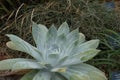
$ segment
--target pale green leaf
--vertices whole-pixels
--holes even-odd
[[[29,69],[40,69],[44,68],[44,66],[39,64],[37,61],[18,61],[20,62],[16,62],[15,65],[14,63],[12,69],[13,71],[16,70]]]
[[[53,24],[49,29],[48,33],[47,34],[47,47],[49,48],[53,46],[51,45],[54,45],[56,40],[57,34],[57,30],[55,26]]]
[[[100,52],[100,50],[94,49],[91,49],[87,50],[83,52],[76,54],[72,54],[74,55],[70,57],[70,59],[75,58],[81,59],[80,60],[80,62],[85,62],[91,59],[95,56]]]
[[[79,46],[83,43],[85,42],[85,38],[84,34],[80,33],[79,34],[79,39],[77,40],[72,44],[68,46],[68,52],[66,52],[70,54],[68,55],[72,55],[78,52],[76,51],[79,51],[79,47],[77,46]]]
[[[44,49],[44,45],[45,47],[46,40],[48,29],[46,28],[47,27],[41,24],[37,24],[33,22],[32,29],[32,34],[37,46],[37,48],[43,51]]]
[[[0,61],[0,70],[7,70],[12,69],[13,65],[17,62],[24,61],[22,62],[27,61],[33,61],[35,60],[21,58],[17,58],[13,59],[9,59]]]
[[[57,32],[58,35],[65,34],[63,35],[67,35],[69,32],[70,31],[69,28],[68,24],[65,22],[62,24],[61,24]]]
[[[67,67],[71,65],[74,65],[82,62],[80,60],[79,58],[71,58],[73,59],[69,58],[68,59],[64,61],[64,62],[59,65],[59,67],[62,67],[67,66]]]
[[[39,72],[34,76],[33,80],[51,80],[51,74],[49,72],[45,72],[41,71]]]
[[[96,49],[97,48],[99,44],[99,40],[97,38],[96,40],[92,40],[85,42],[81,44],[82,43],[79,44],[78,42],[78,46],[74,49],[74,53],[70,53],[73,54],[80,53],[90,49]]]
[[[67,56],[69,56],[76,51],[73,50],[78,46],[79,40],[76,40],[72,43],[67,47],[66,46],[65,52]]]
[[[65,34],[60,34],[62,35],[57,36],[57,41],[56,42],[59,47],[59,48],[64,50],[65,48],[65,46],[62,46],[66,44],[66,42],[67,38],[66,38]]]
[[[72,54],[74,55],[68,56],[70,57],[59,66],[68,66],[77,64],[85,62],[91,59],[95,56],[100,52],[100,50],[94,49],[89,49],[91,50],[87,50],[83,52],[76,54]]]
[[[49,54],[48,56],[48,60],[47,60],[52,66],[56,65],[57,62],[59,58],[59,54]]]
[[[97,39],[95,40],[91,40],[84,43],[80,45],[79,46],[80,50],[82,50],[92,48],[97,48],[99,44],[99,40]]]
[[[8,42],[7,45],[9,48],[20,51],[25,52],[33,57],[38,60],[42,60],[42,53],[39,52],[39,53],[34,50],[37,49],[30,44],[26,42],[20,38],[14,35],[10,34],[6,35],[11,39],[11,42]]]
[[[80,33],[79,34],[79,38],[78,38],[74,41],[72,42],[74,43],[69,44],[69,45],[66,49],[66,53],[70,55],[72,55],[76,53],[77,51],[78,46],[82,44],[84,41],[85,43],[85,38],[84,34]]]
[[[33,70],[29,72],[23,76],[20,80],[33,80],[33,78],[37,73],[39,71]]]
[[[67,80],[64,76],[59,73],[54,73],[54,74],[51,79],[52,80]]]
[[[78,39],[79,41],[79,32],[78,29],[74,30],[66,36],[67,38],[66,42],[61,46],[65,46],[64,47],[63,51],[64,49],[64,54],[63,52],[62,56],[67,55],[72,51],[69,50],[73,49],[74,45],[75,44]]]
[[[76,73],[70,76],[70,80],[91,80],[89,77],[83,74],[81,74],[81,75]]]
[[[76,29],[71,32],[66,36],[67,38],[67,40],[66,47],[71,44],[75,42],[75,41],[79,39],[79,33],[78,29]]]
[[[96,68],[92,66],[87,64],[82,63],[80,64],[74,65],[70,67],[69,66],[69,70],[68,68],[66,73],[61,73],[61,74],[66,76],[68,79],[69,80],[107,80],[104,73],[99,70]]]
[[[62,64],[67,60],[68,56],[63,56],[65,57],[60,58],[55,66],[56,67],[60,67],[61,63]]]

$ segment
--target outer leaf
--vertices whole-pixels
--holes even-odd
[[[76,54],[69,58],[71,59],[72,58],[76,58],[80,59],[81,62],[85,62],[91,59],[95,56],[100,52],[100,50],[92,49],[88,50],[87,50],[78,54]]]
[[[37,73],[39,71],[34,70],[32,71],[31,71],[23,76],[20,80],[33,80],[33,78]]]
[[[7,70],[12,69],[13,65],[17,62],[24,61],[34,61],[30,59],[19,58],[15,58],[17,59],[9,59],[1,61],[0,62],[0,70]]]
[[[80,45],[79,46],[79,51],[83,51],[91,48],[97,48],[99,44],[99,40],[97,39],[95,40],[91,40],[84,43]]]
[[[59,27],[57,34],[59,35],[63,34],[66,35],[69,33],[69,30],[70,32],[68,24],[65,22]]]
[[[33,57],[38,60],[41,60],[42,58],[42,54],[35,51],[36,48],[32,46],[32,45],[28,43],[16,36],[11,34],[12,35],[8,34],[10,35],[6,35],[11,39],[12,42],[8,42],[7,45],[9,48],[20,51],[25,52],[27,53]]]
[[[13,65],[12,70],[16,70],[29,69],[40,69],[44,68],[44,66],[39,64],[38,62],[34,61],[26,61],[22,62],[24,61],[20,61],[18,62],[17,62]]]
[[[94,40],[91,40],[81,44],[80,42],[76,48],[74,48],[74,51],[70,54],[74,54],[83,52],[90,49],[96,49],[97,48],[99,44],[99,40],[98,39]]]
[[[51,80],[51,74],[48,72],[43,72],[41,71],[37,73],[33,79],[34,80]]]
[[[69,58],[60,65],[62,66],[68,66],[82,63],[87,61],[91,59],[98,54],[99,51],[100,53],[100,50],[92,49],[88,50],[87,50],[83,52],[76,54],[72,54],[74,55],[69,56]]]
[[[89,77],[83,74],[80,74],[82,75],[75,73],[77,74],[71,75],[70,80],[90,80]]]
[[[69,68],[66,73],[61,73],[64,75],[69,79],[67,80],[107,80],[104,73],[99,70],[96,68],[87,64],[85,64],[81,63],[81,64],[76,65],[69,67]]]
[[[43,51],[45,45],[46,39],[46,37],[48,30],[46,27],[46,26],[39,24],[37,24],[33,22],[32,29],[32,34],[38,48],[39,49]]]

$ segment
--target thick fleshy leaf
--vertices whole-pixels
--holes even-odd
[[[69,27],[68,25],[65,21],[59,28],[57,32],[58,35],[65,34],[63,35],[67,35],[69,32],[69,30],[70,32]]]
[[[100,50],[94,49],[89,49],[91,50],[87,50],[83,52],[76,54],[72,54],[74,55],[68,56],[70,57],[59,66],[69,66],[82,63],[87,61],[91,59],[95,56],[100,52]]]
[[[70,57],[70,59],[75,58],[81,59],[80,60],[81,62],[85,62],[91,59],[95,56],[100,52],[100,50],[94,49],[89,49],[91,50],[87,50],[83,52],[76,54]]]
[[[60,58],[55,66],[56,67],[60,67],[61,63],[62,64],[67,60],[68,56],[63,56],[65,57]]]
[[[47,34],[47,47],[49,48],[53,46],[51,45],[54,45],[56,40],[57,34],[57,30],[55,26],[53,24],[49,29],[48,33]]]
[[[73,65],[80,63],[81,63],[81,60],[77,58],[71,58],[73,59],[68,58],[68,59],[64,61],[64,62],[59,65],[59,67],[63,67],[68,66],[66,67]]]
[[[74,49],[78,46],[79,40],[77,40],[72,43],[67,47],[66,46],[65,52],[67,56],[70,56],[73,52],[74,54]]]
[[[32,71],[31,71],[24,75],[20,80],[33,80],[33,78],[37,73],[39,71],[34,70]]]
[[[63,74],[66,78],[67,76],[68,80],[107,80],[104,73],[99,70],[96,68],[92,66],[87,64],[81,63],[82,64],[74,65],[68,68],[66,73],[60,73]]]
[[[80,45],[79,46],[79,51],[82,51],[93,48],[93,49],[97,48],[99,44],[99,40],[97,39],[95,40],[91,40],[84,43]]]
[[[66,46],[67,46],[75,42],[75,41],[79,39],[79,33],[78,29],[74,30],[72,32],[67,35],[67,42]]]
[[[34,61],[26,61],[22,62],[24,61],[18,61],[20,62],[16,62],[15,65],[14,63],[12,69],[13,71],[16,70],[29,69],[40,69],[44,68],[44,66],[39,64],[38,62]]]
[[[64,45],[65,48],[63,49],[64,51],[65,52],[61,55],[63,56],[69,54],[69,50],[74,47],[71,45],[75,45],[74,44],[78,39],[79,41],[79,32],[77,28],[76,30],[74,30],[66,36],[67,38],[67,40],[65,44]],[[63,46],[63,45],[62,44],[62,46]]]
[[[33,22],[32,29],[32,34],[37,46],[37,48],[43,51],[45,46],[46,40],[46,38],[48,30],[46,27],[46,26],[39,24],[37,24]]]
[[[17,62],[24,61],[22,62],[27,61],[33,61],[35,60],[21,58],[17,58],[15,59],[9,59],[1,61],[0,62],[0,70],[7,70],[12,69],[13,65]]]
[[[14,35],[10,34],[6,35],[11,39],[11,42],[8,42],[7,45],[9,48],[20,51],[25,52],[32,56],[33,57],[38,60],[42,60],[42,53],[39,52],[39,53],[34,50],[37,49],[30,44],[26,42],[20,38]]]
[[[73,49],[71,53],[72,55],[75,54],[80,53],[86,51],[90,49],[96,49],[97,48],[99,44],[99,40],[97,38],[96,40],[92,40],[82,43],[83,44],[79,43],[76,45],[79,45],[75,47],[74,50]]]
[[[57,41],[56,42],[60,49],[64,51],[65,47],[66,46],[62,46],[66,44],[67,39],[65,35],[66,34],[62,34],[58,36],[57,37]]]
[[[89,77],[83,74],[80,75],[76,73],[77,74],[71,75],[70,80],[90,80]]]
[[[72,44],[67,47],[68,48],[67,53],[70,55],[72,55],[76,53],[77,52],[76,48],[77,49],[79,45],[81,45],[84,41],[85,43],[85,38],[84,34],[80,33],[79,34],[79,39],[77,40]]]
[[[34,80],[51,80],[51,74],[49,72],[45,72],[41,71],[37,73],[33,79]]]
[[[79,39],[76,40],[72,43],[66,48],[66,51],[65,54],[66,52],[69,56],[75,53],[76,53],[76,48],[81,44],[84,42],[85,42],[85,38],[84,34],[80,33],[79,34]]]
[[[65,77],[58,73],[54,73],[54,74],[51,79],[52,80],[67,80]]]

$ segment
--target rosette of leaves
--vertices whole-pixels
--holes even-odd
[[[32,34],[36,44],[36,47],[35,47],[16,36],[11,34],[7,34],[11,41],[7,42],[7,46],[12,49],[24,52],[32,56],[33,58],[34,59],[19,58],[3,60],[4,61],[0,61],[0,70],[13,70],[11,71],[18,70],[30,69],[31,71],[22,77],[21,80],[107,80],[103,72],[92,66],[88,64],[84,63],[85,62],[94,57],[100,50],[95,49],[98,47],[99,42],[100,41],[96,39],[96,40],[85,41],[85,37],[81,32],[80,34],[78,29],[77,29],[70,32],[68,24],[65,21],[58,29],[58,31],[54,25],[52,25],[48,30],[45,25],[37,24],[33,22],[32,29]]]

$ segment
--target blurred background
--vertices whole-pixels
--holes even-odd
[[[120,0],[0,0],[0,60],[16,57],[31,57],[20,52],[11,50],[6,47],[6,42],[10,40],[4,35],[7,34],[14,34],[34,45],[34,42],[31,35],[31,17],[35,22],[46,25],[48,27],[49,27],[54,23],[57,27],[66,20],[69,25],[70,29],[72,30],[79,27],[79,31],[85,34],[87,40],[93,39],[97,39],[96,38],[101,40],[99,48],[100,49],[102,50],[99,55],[98,54],[95,58],[88,62],[89,63],[96,66],[97,67],[106,73],[106,75],[110,80],[112,72],[116,71],[120,71]],[[7,73],[2,72],[1,74],[5,75]],[[14,53],[16,54],[11,54]]]

